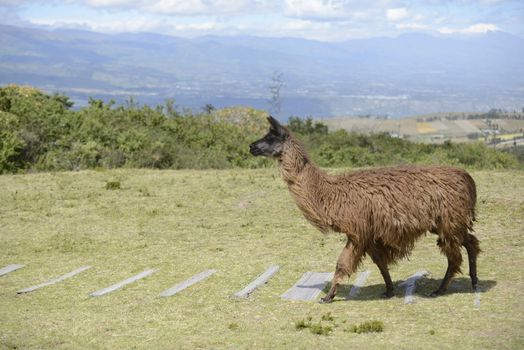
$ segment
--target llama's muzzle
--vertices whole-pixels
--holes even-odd
[[[251,154],[255,156],[258,156],[262,154],[262,150],[261,149],[257,147],[255,143],[253,143],[249,145],[249,149]]]

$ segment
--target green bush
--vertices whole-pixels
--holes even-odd
[[[22,158],[22,154],[25,147],[24,141],[18,133],[18,118],[12,114],[0,111],[0,173],[11,172],[15,172],[26,167]]]
[[[510,148],[506,150],[504,150],[504,153],[507,153],[514,157],[509,157],[511,158],[515,157],[518,163],[524,164],[524,145],[514,145],[516,146]]]
[[[265,134],[268,128],[266,113],[250,108],[209,109],[200,114],[182,113],[176,109],[173,101],[167,101],[165,105],[156,107],[140,106],[132,100],[118,107],[113,101],[106,102],[90,98],[89,105],[74,111],[68,97],[61,95],[48,95],[34,88],[11,85],[0,88],[0,173],[34,170],[46,171],[75,170],[94,168],[142,167],[163,169],[170,168],[176,169],[189,168],[193,169],[238,167],[251,168],[270,166],[275,163],[270,159],[250,156],[248,145]],[[448,164],[472,168],[523,168],[522,151],[502,152],[480,143],[435,145],[417,144],[383,134],[364,135],[340,130],[329,133],[326,126],[309,118],[303,120],[292,116],[288,126],[303,142],[313,158],[322,167],[363,167],[409,163],[428,164]]]

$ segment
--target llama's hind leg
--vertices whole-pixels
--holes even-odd
[[[327,295],[323,298],[321,300],[322,303],[328,303],[332,301],[336,293],[338,286],[341,282],[346,276],[350,276],[357,268],[363,256],[364,251],[358,247],[357,247],[348,241],[346,245],[343,249],[337,261],[335,273],[332,282],[331,287]]]
[[[462,262],[462,256],[460,250],[460,245],[453,241],[445,241],[439,238],[437,243],[441,250],[446,256],[448,261],[448,266],[444,277],[438,289],[430,295],[434,297],[444,294],[448,287],[452,279],[456,273],[460,272],[460,266]]]
[[[469,272],[472,284],[473,290],[476,290],[478,282],[476,264],[477,257],[480,252],[479,242],[477,238],[473,235],[469,233],[467,233],[464,239],[463,245],[466,249],[468,256],[469,268]]]
[[[388,255],[385,247],[381,244],[377,242],[370,253],[369,251],[371,257],[373,261],[378,267],[383,278],[386,286],[386,292],[382,295],[386,298],[390,298],[394,296],[394,289],[391,277],[388,268]]]

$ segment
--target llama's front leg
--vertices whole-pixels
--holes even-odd
[[[350,242],[348,242],[342,251],[337,261],[335,273],[333,278],[331,287],[328,293],[325,297],[321,299],[321,303],[328,303],[332,301],[336,293],[337,288],[339,284],[340,284],[344,277],[349,276],[356,270],[361,260],[363,255],[363,251]]]

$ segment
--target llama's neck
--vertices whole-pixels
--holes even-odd
[[[296,203],[306,218],[315,226],[324,232],[330,230],[330,223],[325,222],[326,217],[323,212],[322,200],[322,189],[328,175],[316,166],[310,159],[304,148],[298,141],[291,137],[286,143],[282,154],[279,159],[279,169],[283,179],[286,183]]]
[[[310,159],[309,156],[299,141],[298,141],[292,137],[287,140],[282,153],[279,159],[279,169],[284,181],[290,186],[295,185],[301,185],[305,181],[309,183],[314,179],[319,179],[320,177],[324,177],[324,172],[317,167]]]

